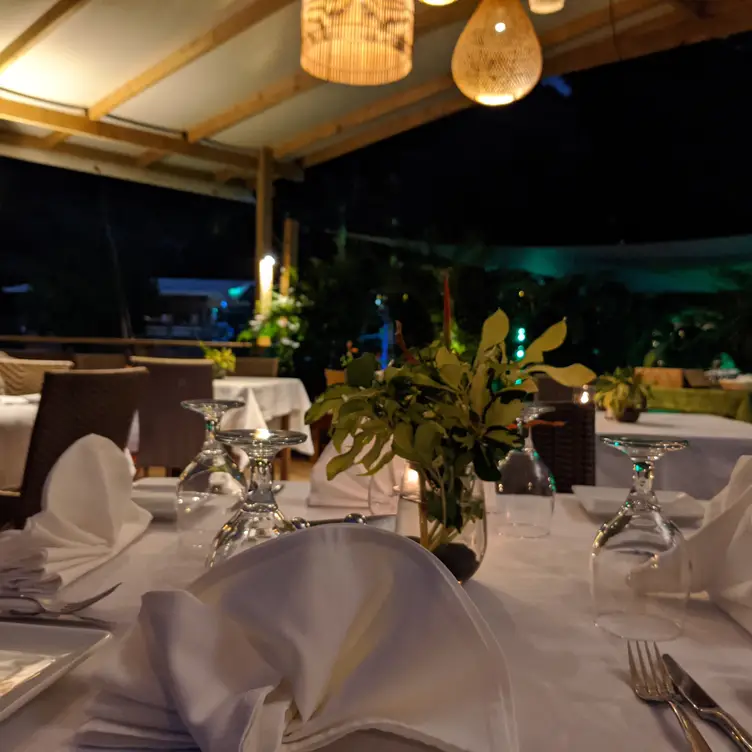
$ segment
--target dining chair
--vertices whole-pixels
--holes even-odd
[[[74,353],[74,358],[75,368],[83,370],[106,370],[124,368],[128,365],[127,356],[123,353]]]
[[[279,359],[270,357],[237,357],[234,376],[261,377],[277,377],[279,370]]]
[[[535,448],[555,479],[557,491],[563,493],[571,493],[573,485],[595,485],[595,409],[592,404],[584,405],[576,404],[570,401],[552,401],[536,399],[554,407],[554,411],[541,416],[540,423],[532,427],[532,437]],[[563,425],[546,425],[559,423]]]
[[[19,395],[40,393],[46,372],[67,371],[73,367],[73,362],[61,360],[31,360],[9,357],[0,359],[0,374],[5,386],[5,393],[9,395]]]
[[[32,431],[25,467],[20,490],[0,490],[0,526],[23,527],[27,518],[41,511],[44,486],[49,473],[61,455],[79,439],[90,434],[97,434],[109,439],[125,451],[141,391],[149,377],[145,368],[131,368],[127,369],[84,371],[54,371],[45,373],[38,412]]]
[[[151,468],[165,468],[168,475],[179,473],[187,466],[199,451],[204,442],[205,432],[203,420],[199,414],[181,407],[181,402],[190,399],[213,399],[213,369],[211,361],[204,359],[183,359],[134,356],[129,360],[133,365],[146,367],[150,376],[146,387],[142,393],[138,409],[139,419],[139,447],[135,460],[138,467],[148,473]]]

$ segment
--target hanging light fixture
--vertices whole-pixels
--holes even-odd
[[[457,0],[420,0],[425,4],[431,6],[443,6],[450,5]]]
[[[414,33],[414,0],[303,0],[301,19],[301,67],[312,76],[331,82],[354,85],[378,85],[390,83],[404,78],[411,71]]]
[[[561,11],[565,6],[565,0],[529,0],[529,6],[532,13],[543,15],[552,14]]]
[[[465,96],[483,105],[496,106],[509,104],[524,97],[535,87],[541,76],[543,63],[541,47],[532,24],[519,0],[482,0],[460,36],[454,50],[452,58],[452,76],[457,86]]]

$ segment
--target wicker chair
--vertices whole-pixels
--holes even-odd
[[[0,528],[8,525],[19,528],[23,526],[27,518],[41,511],[44,484],[50,471],[60,456],[77,440],[92,433],[108,438],[121,448],[125,449],[141,392],[148,377],[144,368],[114,370],[51,372],[45,374],[38,414],[33,429],[20,491],[0,491]]]
[[[549,402],[556,410],[541,417],[544,422],[563,422],[564,426],[553,426],[537,425],[532,428],[533,442],[542,460],[553,474],[558,492],[571,493],[573,485],[595,485],[595,408],[591,405],[580,405],[569,402]]]
[[[123,353],[75,353],[74,360],[76,369],[87,370],[106,370],[123,368],[127,366],[127,356]]]
[[[237,357],[234,375],[238,376],[257,377],[277,377],[279,369],[279,359],[268,357]]]
[[[200,415],[182,408],[180,402],[189,399],[213,399],[213,364],[207,359],[179,359],[144,357],[132,357],[131,364],[146,367],[150,375],[147,387],[143,392],[139,406],[139,448],[136,462],[140,468],[164,467],[170,472],[182,471],[200,450],[204,440],[204,424]]]
[[[48,360],[29,360],[13,358],[0,359],[0,377],[4,383],[6,394],[17,395],[39,393],[41,390],[45,374],[49,372],[70,370],[74,365],[71,361]]]

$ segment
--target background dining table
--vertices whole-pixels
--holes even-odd
[[[527,540],[491,536],[485,561],[466,589],[502,646],[510,672],[521,752],[538,752],[544,749],[618,752],[683,750],[684,740],[670,710],[639,703],[628,686],[626,644],[601,632],[593,625],[590,607],[588,564],[590,547],[598,523],[587,516],[572,498],[561,494],[557,500],[551,535],[545,539]],[[662,644],[726,709],[748,728],[752,727],[752,637],[709,601],[697,597],[692,600],[684,635],[674,642]],[[178,555],[178,537],[170,523],[153,523],[144,537],[116,558],[72,585],[67,594],[71,598],[83,597],[117,581],[124,582],[114,594],[93,609],[91,614],[117,622],[116,638],[126,631],[138,613],[141,595],[147,590],[183,586],[202,571],[201,561]],[[96,690],[91,679],[113,649],[104,648],[0,725],[3,752],[73,752],[72,737],[86,719],[86,703]],[[290,481],[279,496],[280,507],[289,515],[316,519],[342,516],[349,510],[305,507],[309,484]],[[711,726],[700,724],[714,752],[734,749],[733,745]]]
[[[276,377],[229,377],[213,381],[213,390],[215,399],[239,399],[245,402],[245,407],[228,413],[222,425],[227,429],[244,429],[267,428],[278,422],[283,422],[292,430],[300,431],[306,435],[306,442],[295,448],[302,453],[311,456],[314,452],[310,428],[305,424],[304,415],[311,404],[302,381],[294,378]],[[38,395],[29,395],[33,403],[20,396],[8,397],[0,396],[0,489],[17,487],[21,482],[32,431],[38,408]],[[136,416],[128,443],[129,450],[135,454],[138,450],[138,421]]]
[[[659,436],[669,436],[689,440],[689,446],[683,450],[667,454],[656,463],[655,485],[657,489],[685,492],[698,499],[704,500],[711,499],[725,486],[739,457],[752,454],[752,424],[714,415],[655,412],[651,411],[642,414],[637,423],[625,423],[607,420],[603,411],[596,412],[596,433],[598,437],[608,434]],[[623,488],[631,484],[631,463],[622,453],[598,441],[596,445],[596,485]]]

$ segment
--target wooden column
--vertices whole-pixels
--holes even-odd
[[[292,274],[292,270],[296,270],[298,255],[298,245],[299,225],[297,221],[288,217],[284,220],[283,249],[282,268],[280,280],[280,291],[284,296],[289,293]]]
[[[255,289],[255,300],[259,300],[260,293],[259,278],[259,263],[265,254],[272,251],[272,217],[273,195],[273,159],[271,149],[265,147],[260,150],[258,169],[256,180],[256,235],[255,258],[255,270],[254,277],[257,283]]]

